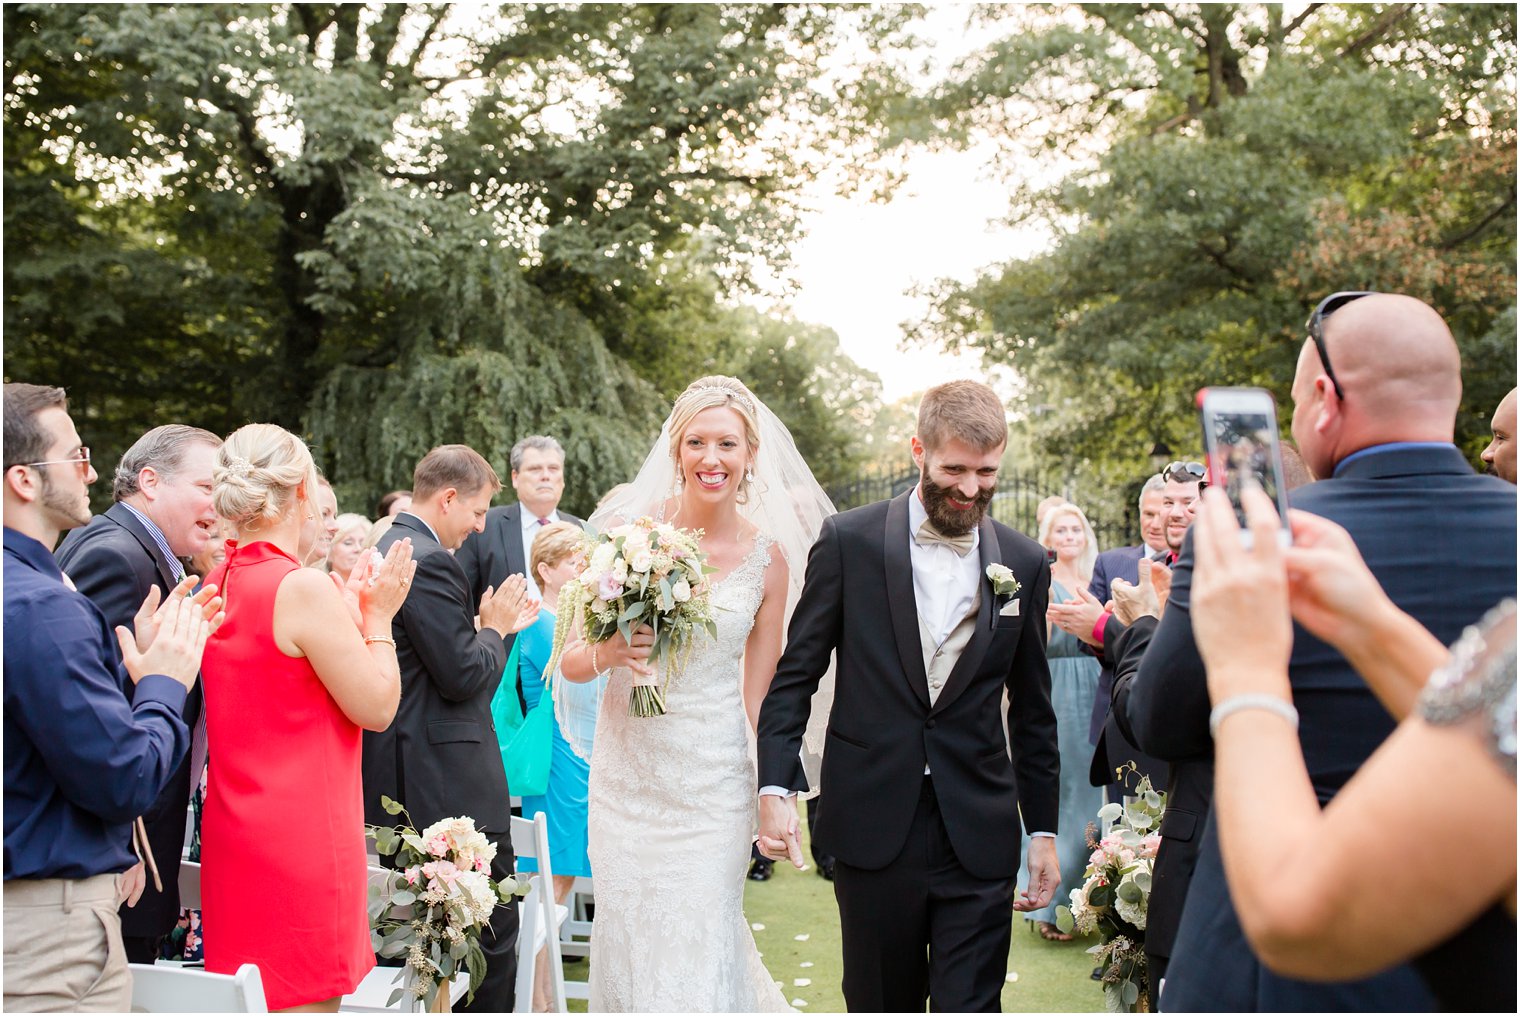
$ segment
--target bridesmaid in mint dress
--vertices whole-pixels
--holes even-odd
[[[1052,941],[1071,940],[1055,926],[1056,907],[1068,901],[1070,889],[1080,887],[1090,851],[1086,843],[1086,830],[1103,804],[1103,790],[1089,785],[1088,774],[1091,752],[1088,729],[1101,667],[1098,660],[1084,651],[1079,638],[1050,625],[1047,651],[1061,760],[1059,826],[1056,845],[1062,880],[1050,906],[1024,915],[1042,937]],[[1098,549],[1093,531],[1082,509],[1068,503],[1051,507],[1039,529],[1039,543],[1057,553],[1052,569],[1051,603],[1078,599],[1076,590],[1088,588]]]

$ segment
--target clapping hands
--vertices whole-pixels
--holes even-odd
[[[1171,570],[1164,565],[1143,558],[1138,564],[1138,583],[1132,584],[1121,578],[1114,578],[1111,583],[1114,615],[1126,626],[1131,625],[1141,616],[1161,617],[1164,612],[1171,583]]]
[[[1047,608],[1047,618],[1049,622],[1064,631],[1091,645],[1098,645],[1093,635],[1093,629],[1105,608],[1087,589],[1077,588],[1077,598],[1066,601],[1052,601]]]
[[[119,625],[115,630],[121,650],[123,664],[134,684],[150,673],[165,675],[189,688],[194,686],[206,641],[216,630],[225,618],[215,587],[209,585],[193,596],[189,592],[199,580],[197,576],[188,576],[175,587],[160,607],[158,589],[153,587],[134,620],[134,631]]]
[[[536,621],[540,608],[540,601],[527,595],[527,580],[522,574],[514,574],[507,577],[497,589],[487,589],[481,600],[479,614],[481,627],[495,629],[504,638],[522,631]]]
[[[361,631],[371,632],[388,627],[408,595],[416,569],[416,562],[412,560],[412,546],[410,538],[404,538],[391,545],[384,558],[377,561],[373,554],[362,559],[351,571],[346,583],[337,575],[332,576],[354,621]]]

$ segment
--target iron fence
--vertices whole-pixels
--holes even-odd
[[[1037,536],[1036,513],[1039,502],[1052,495],[1059,495],[1082,507],[1093,527],[1100,550],[1138,543],[1138,521],[1134,516],[1133,498],[1124,492],[1090,490],[1079,478],[1042,473],[1035,470],[1005,470],[1000,473],[998,485],[989,512],[997,520],[1033,538]],[[875,468],[863,470],[852,479],[834,484],[827,492],[837,508],[841,511],[894,497],[910,489],[920,478],[917,468],[894,470]]]

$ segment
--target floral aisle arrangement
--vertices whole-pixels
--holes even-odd
[[[1149,1011],[1144,943],[1155,856],[1160,845],[1159,829],[1165,795],[1154,790],[1148,778],[1141,776],[1133,797],[1126,797],[1124,804],[1108,803],[1097,813],[1107,829],[1099,839],[1094,826],[1088,825],[1088,841],[1093,850],[1084,874],[1084,884],[1070,891],[1070,906],[1058,908],[1058,925],[1064,932],[1099,933],[1100,943],[1087,951],[1097,957],[1108,1012]]]
[[[698,542],[702,531],[683,530],[645,517],[591,536],[585,565],[574,579],[562,588],[553,646],[546,673],[554,672],[569,632],[578,617],[587,641],[594,647],[619,632],[631,643],[633,627],[647,623],[655,633],[650,662],[658,666],[658,675],[634,675],[628,714],[644,718],[665,714],[664,692],[672,678],[678,676],[696,633],[703,629],[716,638],[710,587],[705,577],[716,569],[707,566]]]
[[[441,819],[419,833],[411,824],[394,827],[367,826],[367,834],[375,839],[378,852],[384,856],[395,855],[395,866],[382,884],[371,883],[368,909],[374,950],[384,959],[405,956],[408,984],[393,991],[386,1006],[394,1006],[408,991],[434,1009],[440,987],[452,979],[462,967],[468,970],[470,1000],[486,975],[486,960],[478,942],[495,907],[528,893],[528,881],[509,877],[498,883],[488,875],[497,847],[475,828],[471,817]],[[382,804],[389,815],[406,814],[402,805],[383,795]]]

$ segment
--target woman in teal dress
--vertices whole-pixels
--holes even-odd
[[[1071,936],[1060,932],[1055,923],[1056,907],[1067,899],[1072,888],[1081,887],[1090,850],[1086,842],[1086,827],[1095,822],[1103,801],[1103,789],[1089,786],[1088,774],[1092,749],[1087,736],[1101,667],[1098,660],[1085,652],[1079,639],[1051,625],[1047,649],[1061,761],[1057,848],[1061,879],[1058,891],[1048,907],[1024,914],[1043,938],[1053,941],[1069,941]],[[1077,590],[1087,590],[1098,551],[1093,531],[1082,509],[1068,503],[1052,507],[1039,528],[1039,542],[1057,555],[1053,564],[1050,603],[1079,599]]]
[[[589,762],[600,698],[608,676],[580,684],[565,681],[554,675],[554,694],[559,701],[552,732],[550,769],[545,794],[521,797],[521,815],[530,818],[542,813],[546,816],[556,902],[566,903],[576,877],[592,876],[587,850]],[[530,562],[542,594],[542,606],[536,622],[518,635],[519,679],[527,709],[532,710],[544,693],[543,673],[551,655],[559,594],[565,583],[574,577],[582,563],[583,533],[579,526],[564,521],[545,526],[533,540]],[[535,1011],[547,1011],[550,1000],[546,949],[540,952],[540,970],[535,979]],[[529,873],[537,871],[536,859],[520,858],[517,870]],[[504,680],[497,694],[515,694],[516,689]],[[586,754],[584,759],[572,746],[572,741]],[[569,731],[561,728],[561,716]]]

